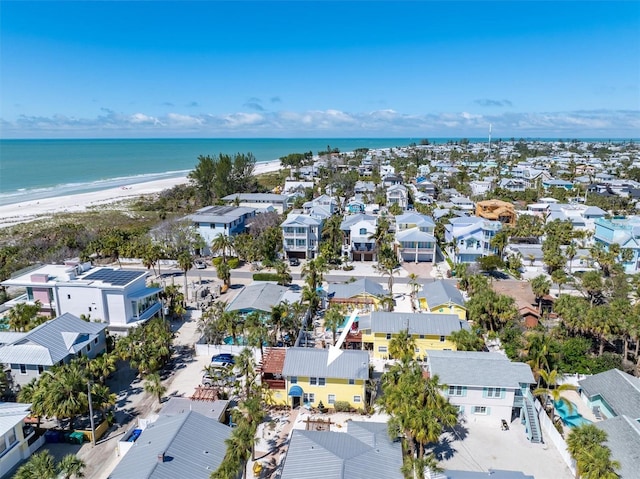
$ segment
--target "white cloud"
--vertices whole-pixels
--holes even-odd
[[[238,112],[223,114],[187,114],[173,113],[157,116],[141,112],[120,113],[104,108],[98,116],[91,118],[81,118],[56,115],[50,117],[36,116],[22,116],[12,121],[0,119],[3,136],[7,138],[127,136],[181,136],[235,137],[263,135],[280,137],[347,136],[386,136],[391,134],[401,137],[439,137],[486,136],[489,124],[493,125],[494,136],[564,137],[568,135],[580,137],[637,137],[640,126],[640,110],[604,110],[532,113],[518,113],[511,111],[492,114],[482,114],[471,112],[451,112],[416,114],[408,114],[389,109],[384,109],[365,112],[348,112],[336,109],[306,111]]]

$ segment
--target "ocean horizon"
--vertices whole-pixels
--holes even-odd
[[[291,153],[301,153],[311,151],[315,154],[329,146],[344,152],[362,148],[406,147],[412,143],[419,143],[421,138],[301,138],[285,139],[256,138],[252,139],[50,139],[0,140],[0,206],[52,197],[96,191],[154,180],[184,176],[196,166],[198,156],[241,153],[253,153],[258,162],[272,161]],[[430,138],[429,142],[439,144],[458,140],[461,138]],[[473,142],[486,142],[488,138],[468,138]],[[555,139],[537,139],[541,141],[558,141]]]

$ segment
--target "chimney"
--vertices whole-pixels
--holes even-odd
[[[163,463],[165,459],[165,454],[166,453],[162,452],[157,455],[157,459],[158,463]]]

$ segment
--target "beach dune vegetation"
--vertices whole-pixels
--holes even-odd
[[[219,199],[234,193],[253,192],[257,190],[257,183],[253,175],[255,169],[256,159],[252,153],[238,153],[234,155],[229,155],[220,153],[217,157],[200,155],[196,166],[187,176],[196,190],[200,203],[204,206],[212,205]]]

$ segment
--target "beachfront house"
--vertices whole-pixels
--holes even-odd
[[[330,363],[328,361],[329,349],[293,347],[286,350],[286,355],[283,366],[282,373],[286,380],[287,404],[294,408],[302,406],[317,407],[321,401],[326,408],[333,408],[337,401],[348,403],[353,409],[364,409],[366,397],[365,385],[369,377],[369,354],[365,351],[343,350],[337,358]]]
[[[451,340],[451,332],[469,329],[469,324],[454,314],[430,314],[374,311],[369,315],[361,315],[357,324],[362,335],[362,343],[364,348],[372,351],[374,359],[389,359],[389,344],[392,339],[407,330],[416,343],[415,358],[420,359],[424,357],[428,350],[440,349],[455,350],[457,345]]]
[[[417,295],[420,310],[431,313],[450,314],[456,314],[461,320],[465,320],[467,311],[464,298],[462,294],[453,281],[441,280],[425,283],[422,289]]]
[[[36,429],[25,424],[25,420],[30,413],[30,404],[10,402],[0,402],[0,479],[8,479],[13,473],[20,463],[27,460],[44,442],[44,436],[40,436],[39,440],[34,441]]]
[[[54,366],[69,362],[73,359],[83,356],[92,359],[106,351],[106,325],[102,323],[90,322],[85,321],[68,313],[66,313],[56,318],[48,321],[25,333],[17,333],[14,340],[0,347],[0,363],[5,365],[5,371],[9,370],[12,383],[19,386],[24,386]]]
[[[292,211],[281,225],[283,236],[283,247],[287,258],[312,259],[316,257],[319,251],[319,244],[321,237],[323,219],[309,215],[293,212]],[[323,206],[318,207],[323,209]]]
[[[240,207],[251,208],[258,210],[274,210],[281,214],[293,205],[292,196],[272,193],[233,193],[221,199],[228,205],[232,205]]]
[[[540,429],[530,388],[535,382],[530,366],[525,363],[510,361],[504,354],[485,352],[453,351],[427,351],[427,369],[431,377],[438,375],[439,383],[447,386],[443,393],[467,420],[478,421],[489,421],[497,425],[503,419],[508,422],[520,417],[524,420],[529,441],[541,442]]]
[[[227,206],[208,206],[200,209],[184,219],[192,223],[196,231],[204,241],[203,249],[201,250],[201,254],[206,255],[210,255],[211,251],[210,247],[214,239],[219,235],[228,236],[233,236],[245,232],[247,223],[256,215],[256,209],[252,207],[225,205]]]
[[[106,323],[112,332],[125,332],[130,328],[142,324],[159,313],[161,309],[160,293],[163,288],[146,286],[147,271],[127,270],[102,267],[94,267],[89,263],[82,263],[76,260],[71,260],[62,265],[38,265],[17,272],[9,279],[1,283],[4,287],[24,288],[26,292],[14,299],[11,303],[22,302],[32,304],[39,300],[42,314],[58,316],[68,313],[78,317],[83,316]]]

